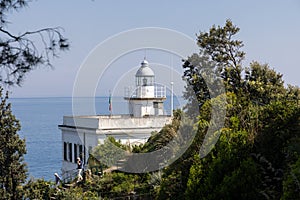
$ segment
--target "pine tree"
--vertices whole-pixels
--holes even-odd
[[[51,62],[52,58],[58,57],[60,51],[69,50],[69,45],[68,40],[62,35],[63,29],[60,27],[50,28],[50,27],[34,30],[27,30],[17,34],[9,28],[11,23],[9,17],[12,13],[17,12],[26,7],[27,7],[31,0],[2,0],[0,3],[0,61],[1,68],[0,81],[0,85],[21,85],[28,73],[34,70],[39,66],[47,67],[52,66]]]
[[[25,157],[23,157],[26,152],[25,140],[20,138],[17,132],[19,131],[21,127],[19,122],[12,113],[11,104],[7,102],[8,97],[8,93],[3,97],[3,90],[0,86],[0,151],[0,199],[21,199],[23,194],[21,185],[25,182],[26,178],[26,165],[23,161]]]

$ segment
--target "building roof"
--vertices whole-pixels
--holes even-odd
[[[153,76],[154,78],[154,73],[152,69],[149,66],[149,64],[147,60],[143,60],[143,63],[142,61],[141,66],[136,73],[136,75],[134,76],[139,77],[145,77],[145,76],[147,77],[151,76],[149,77]]]

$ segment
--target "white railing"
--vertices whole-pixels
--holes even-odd
[[[158,86],[159,85],[156,86],[154,92],[155,90],[155,97],[158,98],[166,98],[166,87],[162,85]]]
[[[143,92],[141,93],[142,95],[144,91],[145,93],[144,88],[146,91],[146,88],[127,87],[125,87],[124,96],[126,98],[137,98],[138,96],[138,91],[140,90]],[[154,86],[154,98],[166,98],[166,86],[157,84],[155,85]],[[143,94],[142,96],[144,96]]]

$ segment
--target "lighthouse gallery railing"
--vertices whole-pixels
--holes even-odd
[[[166,86],[157,84],[154,87],[154,98],[166,98]],[[125,87],[124,97],[127,98],[136,98],[138,93],[138,90],[141,88],[131,87]]]

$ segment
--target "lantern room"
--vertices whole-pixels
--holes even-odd
[[[149,67],[149,63],[145,60],[142,61],[141,66],[136,73],[135,77],[136,79],[137,98],[153,98],[154,96],[154,90],[155,76],[153,70]]]
[[[134,90],[130,90],[129,88],[125,89],[125,99],[128,100],[129,106],[129,112],[132,116],[136,117],[153,116],[164,115],[163,106],[163,102],[166,98],[166,89],[164,85],[159,85],[155,83],[155,75],[153,71],[150,67],[148,62],[145,60],[143,60],[140,67],[137,71],[135,75],[136,82]]]

